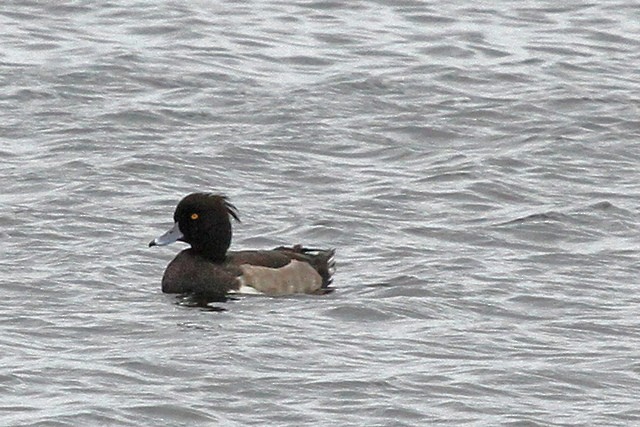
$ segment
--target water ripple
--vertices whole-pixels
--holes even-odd
[[[232,2],[67,4],[16,1],[0,10],[0,81],[1,199],[0,214],[4,309],[0,310],[3,412],[6,425],[304,424],[377,425],[467,424],[474,425],[637,424],[638,354],[638,173],[640,123],[637,112],[637,12],[632,2],[549,5],[494,1],[481,5],[421,2]],[[322,297],[235,298],[206,310],[160,292],[159,277],[179,247],[148,249],[145,243],[170,224],[176,200],[190,191],[219,191],[230,196],[244,220],[235,228],[234,247],[243,248],[299,243],[337,248],[336,292]]]

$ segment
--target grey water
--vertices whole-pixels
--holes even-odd
[[[150,425],[415,426],[419,425],[522,426],[638,425],[640,418],[640,9],[635,1],[355,1],[337,0],[48,2],[15,0],[0,5],[0,426]],[[233,248],[265,248],[296,243],[337,249],[336,291],[325,296],[240,297],[207,310],[188,306],[159,290],[163,269],[184,245],[148,249],[147,242],[171,225],[175,203],[193,190],[225,193],[239,209],[242,223],[235,225]]]

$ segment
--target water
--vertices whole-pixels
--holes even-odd
[[[4,2],[0,7],[0,169],[1,299],[0,372],[0,424],[13,426],[140,425],[478,425],[632,425],[640,422],[640,285],[640,172],[640,11],[632,0],[614,3],[524,1],[448,2],[397,1],[233,2]],[[228,194],[244,220],[235,229],[234,248],[257,248],[296,243],[337,248],[336,292],[327,296],[245,297],[216,306],[221,312],[186,307],[160,292],[161,272],[180,247],[147,248],[145,244],[171,224],[174,205],[186,193],[207,190]]]

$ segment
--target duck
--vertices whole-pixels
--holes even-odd
[[[299,244],[264,250],[251,250],[229,251],[232,238],[232,219],[240,223],[238,210],[224,195],[209,193],[193,193],[186,196],[178,203],[173,216],[174,224],[168,231],[151,241],[148,247],[168,245],[180,240],[191,246],[180,252],[167,266],[161,281],[162,292],[172,294],[194,295],[209,301],[224,301],[231,294],[261,294],[271,296],[298,294],[324,294],[332,291],[331,285],[335,268],[335,249],[316,249],[305,247]]]

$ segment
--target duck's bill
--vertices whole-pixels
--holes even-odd
[[[168,231],[162,235],[156,238],[149,243],[149,247],[156,246],[162,246],[170,244],[179,240],[183,238],[183,234],[180,230],[178,222],[176,222],[172,228]]]

